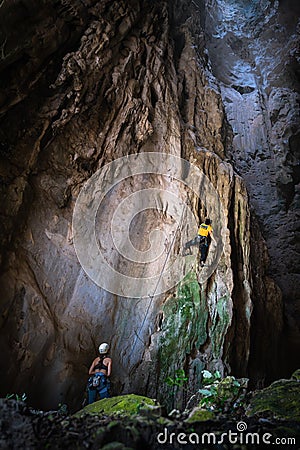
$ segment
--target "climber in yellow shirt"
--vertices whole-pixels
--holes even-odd
[[[214,239],[212,234],[213,230],[211,224],[211,220],[208,218],[206,218],[204,223],[201,223],[200,227],[199,227],[197,239],[199,243],[201,256],[200,257],[200,262],[201,266],[204,266],[208,253],[209,246],[212,238],[213,239]]]

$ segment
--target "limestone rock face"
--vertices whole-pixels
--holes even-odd
[[[299,232],[297,212],[299,207],[299,131],[300,127],[299,110],[299,3],[291,1],[272,2],[268,0],[258,2],[238,1],[230,2],[214,0],[203,4],[203,21],[206,32],[208,53],[211,61],[214,75],[218,78],[227,117],[233,132],[232,148],[229,152],[235,169],[242,177],[249,193],[250,207],[258,218],[259,228],[266,242],[270,260],[268,271],[282,291],[286,325],[281,344],[283,348],[281,367],[289,367],[289,372],[297,367],[297,360],[299,337],[299,295],[298,291],[299,279]],[[268,344],[262,346],[262,331],[257,334],[258,328],[268,328],[269,308],[268,304],[258,306],[254,319],[256,326],[255,346],[266,353]],[[254,266],[258,263],[253,259]]]
[[[1,91],[1,248],[2,252],[1,301],[1,393],[25,391],[31,402],[45,408],[65,401],[74,408],[80,406],[84,393],[88,369],[101,341],[109,341],[113,363],[113,394],[133,392],[172,402],[175,393],[178,404],[185,402],[186,389],[165,383],[167,376],[174,379],[177,369],[184,369],[188,379],[188,389],[192,392],[198,387],[203,368],[244,376],[248,374],[250,361],[259,379],[273,377],[278,369],[276,357],[283,324],[281,293],[267,272],[268,256],[260,229],[251,217],[247,191],[242,178],[234,171],[233,166],[248,180],[236,162],[242,150],[240,129],[233,139],[225,114],[222,99],[225,81],[212,73],[205,42],[203,4],[194,2],[85,0],[80,2],[44,0],[42,4],[32,1],[25,12],[23,2],[15,2],[6,13],[1,67],[4,87]],[[137,182],[151,188],[158,183],[164,191],[176,193],[179,202],[188,198],[188,205],[199,221],[210,215],[217,239],[210,249],[208,264],[221,249],[217,268],[205,278],[197,263],[175,289],[159,295],[154,290],[145,298],[124,298],[101,288],[88,277],[78,261],[74,246],[72,218],[76,200],[85,182],[108,163],[128,154],[156,152],[183,158],[198,167],[210,181],[221,201],[217,204],[213,197],[201,198],[201,185],[198,198],[182,183],[177,183],[169,176],[139,178]],[[130,269],[130,276],[151,275],[165,271],[165,261],[180,257],[184,241],[173,226],[171,206],[162,199],[162,207],[133,218],[129,234],[138,251],[146,251],[149,247],[164,249],[160,233],[150,233],[154,230],[165,230],[166,246],[154,267],[128,263],[112,248],[111,257],[118,270]],[[134,178],[112,191],[97,213],[106,233],[112,219],[112,214],[136,186]],[[296,98],[292,90],[273,91],[269,99],[273,111],[281,110],[283,92],[289,99]],[[24,27],[24,39],[12,31],[21,22]],[[257,343],[258,335],[268,351],[264,359]],[[277,120],[273,140],[281,130]],[[31,10],[37,13],[29,20]],[[228,109],[229,121],[233,117]]]

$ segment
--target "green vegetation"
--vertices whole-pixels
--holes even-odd
[[[244,397],[248,379],[236,379],[232,376],[222,377],[218,371],[212,373],[204,369],[201,374],[202,378],[202,388],[197,392],[193,391],[189,401],[190,405],[185,411],[174,411],[167,417],[163,417],[164,411],[153,399],[136,395],[126,395],[101,400],[85,408],[72,416],[65,416],[57,411],[45,412],[32,410],[19,404],[14,400],[0,399],[1,417],[6,426],[2,438],[6,448],[25,448],[62,449],[80,449],[93,448],[111,450],[126,450],[144,448],[152,448],[154,441],[159,433],[162,438],[173,433],[178,436],[182,433],[189,435],[196,432],[199,436],[205,433],[214,433],[217,437],[231,429],[236,433],[238,420],[246,423],[248,431],[260,436],[267,435],[272,436],[273,443],[278,438],[283,440],[280,447],[290,444],[293,449],[299,440],[300,415],[299,410],[299,391],[300,385],[299,370],[295,372],[290,380],[279,380],[267,388],[251,393]],[[169,386],[165,383],[167,388],[182,389],[181,385],[186,383],[183,370],[179,370]],[[236,448],[246,448],[244,444]],[[245,412],[250,418],[245,418]]]
[[[202,371],[203,377],[203,386],[199,391],[201,398],[199,404],[200,407],[210,411],[223,412],[240,405],[245,395],[248,381],[246,378],[237,380],[232,376],[228,376],[222,379],[220,374],[217,370],[214,374],[206,370]]]
[[[298,369],[292,374],[291,379],[293,379],[299,381],[300,381],[300,369]]]
[[[164,402],[169,410],[173,408],[182,406],[182,393],[183,385],[187,382],[186,375],[181,368],[184,366],[187,354],[191,353],[193,346],[199,348],[207,339],[206,325],[208,314],[205,296],[200,294],[200,290],[195,271],[187,275],[179,286],[176,295],[168,298],[163,307],[164,319],[161,332],[159,344],[159,353],[158,358],[160,362],[160,397]],[[195,367],[196,376],[200,386],[201,375],[201,371],[204,367],[204,364],[199,367]]]
[[[110,443],[109,443],[102,447],[102,450],[132,450],[131,448],[124,446],[124,444],[120,442],[115,441]]]
[[[186,423],[192,423],[205,421],[209,420],[213,420],[215,418],[215,414],[211,411],[205,410],[207,409],[195,408],[191,413],[188,418],[188,419],[185,420]]]
[[[273,383],[268,387],[257,392],[250,401],[250,405],[247,411],[247,416],[270,411],[275,417],[280,418],[300,421],[300,388],[299,369],[292,376],[290,380],[280,380]]]
[[[188,377],[185,376],[185,373],[183,369],[177,369],[175,373],[175,378],[173,378],[169,376],[165,381],[169,386],[182,386],[188,381]]]
[[[87,406],[75,414],[76,417],[80,417],[85,414],[100,415],[104,414],[105,415],[112,416],[116,415],[121,416],[131,416],[139,413],[141,409],[149,408],[157,406],[156,401],[152,399],[146,397],[133,394],[129,394],[116,397],[108,398],[100,400]]]
[[[163,307],[164,318],[159,339],[159,351],[158,358],[160,366],[160,397],[165,403],[168,410],[182,408],[184,404],[183,398],[188,391],[188,374],[181,371],[185,367],[187,355],[191,354],[194,349],[198,349],[210,339],[213,355],[215,359],[222,358],[223,346],[226,333],[231,320],[231,303],[229,294],[223,288],[224,296],[217,298],[217,292],[208,292],[206,286],[199,285],[196,272],[190,272],[178,286],[176,295],[168,298]],[[198,358],[195,358],[191,368],[193,372],[193,387],[196,391],[201,385],[202,371],[205,367],[205,363]],[[206,327],[209,319],[210,326]]]
[[[59,403],[58,408],[58,413],[64,415],[66,415],[68,412],[68,406],[65,404]]]
[[[22,395],[16,394],[7,394],[6,397],[8,399],[14,399],[18,401],[23,401],[24,403],[27,399],[27,396],[24,392]]]

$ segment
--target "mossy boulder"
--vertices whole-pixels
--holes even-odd
[[[191,412],[188,417],[185,421],[186,423],[190,423],[201,422],[214,419],[215,417],[214,413],[205,409],[199,408],[194,408]]]
[[[114,441],[114,442],[109,443],[102,447],[102,450],[133,450],[130,448],[125,446],[123,443]]]
[[[164,303],[162,309],[164,317],[161,327],[158,344],[158,358],[160,362],[160,368],[159,381],[160,387],[159,398],[164,404],[169,412],[174,408],[181,409],[183,405],[183,387],[186,382],[182,377],[180,381],[175,373],[178,369],[182,371],[186,357],[191,351],[191,341],[196,347],[200,347],[207,339],[207,323],[208,313],[205,294],[201,294],[196,272],[190,272],[178,286],[176,296],[170,296]],[[201,371],[206,366],[197,358],[198,365],[194,364],[194,373],[200,387]],[[187,333],[187,325],[190,329]]]
[[[300,381],[300,369],[298,369],[292,374],[291,379]]]
[[[148,406],[150,410],[157,405],[157,401],[146,397],[133,394],[126,395],[115,397],[103,399],[86,406],[75,414],[76,417],[80,417],[86,414],[98,415],[115,416],[115,415],[122,416],[131,416],[137,414],[142,410],[145,410]]]
[[[300,380],[293,379],[289,380],[283,380],[279,380],[273,383],[268,387],[257,392],[253,397],[247,410],[247,415],[251,416],[258,413],[269,412],[273,413],[276,418],[291,420],[300,421]]]

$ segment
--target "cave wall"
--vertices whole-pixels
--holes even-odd
[[[245,183],[233,169],[235,142],[226,117],[217,75],[212,73],[203,26],[205,16],[201,2],[92,1],[74,2],[45,0],[40,8],[34,0],[25,7],[23,2],[15,2],[10,9],[2,9],[4,29],[1,72],[4,83],[1,92],[1,225],[2,272],[1,279],[1,393],[25,391],[32,403],[44,407],[55,407],[60,402],[66,402],[76,409],[82,401],[88,368],[101,341],[110,341],[113,361],[113,393],[136,392],[167,399],[170,408],[175,390],[164,382],[167,376],[174,377],[175,370],[183,368],[188,375],[190,393],[197,388],[202,368],[245,376],[249,371],[249,357],[255,360],[258,379],[273,375],[278,368],[275,362],[282,328],[281,294],[267,272],[268,258],[260,228],[253,225]],[[72,216],[76,200],[84,183],[105,164],[125,155],[153,151],[182,157],[199,167],[211,181],[219,195],[225,212],[222,237],[224,251],[216,269],[207,280],[201,278],[201,272],[198,266],[173,291],[150,298],[123,298],[101,289],[84,272],[77,259],[72,234]],[[168,231],[170,211],[136,221],[134,230],[141,238],[135,241],[137,246],[149,241],[149,232],[154,226]],[[269,314],[267,326],[256,325],[269,350],[267,358],[256,357],[257,349],[251,338],[251,321],[253,308]],[[216,230],[221,230],[218,213],[210,199],[206,204],[193,197],[190,201],[195,215],[202,219],[209,212]],[[122,199],[122,192],[114,193],[102,215],[106,218]],[[176,191],[179,198],[187,189],[163,177],[163,188]],[[24,37],[17,36],[11,30],[24,19]],[[172,251],[175,257],[182,251],[177,242]],[[161,245],[158,234],[151,243],[159,249]],[[184,402],[184,392],[177,392],[178,404]],[[157,270],[163,270],[164,259],[158,261]],[[251,262],[253,249],[259,257]]]
[[[241,175],[249,192],[250,206],[258,222],[252,225],[254,237],[258,227],[265,239],[270,259],[268,272],[282,291],[284,310],[284,331],[280,344],[280,360],[275,365],[281,368],[281,375],[294,370],[299,364],[299,302],[299,234],[298,219],[299,197],[299,131],[300,127],[299,108],[299,28],[300,7],[298,3],[288,0],[271,2],[267,0],[258,2],[240,1],[225,2],[212,0],[202,4],[203,21],[206,32],[208,54],[212,64],[213,73],[219,81],[226,114],[233,131],[232,148],[229,153],[235,170]],[[262,328],[268,328],[269,312],[269,303],[264,304],[258,300],[253,319],[254,327],[253,341],[255,358],[263,360],[270,349],[267,342],[262,346]],[[261,252],[257,252],[257,238],[253,238],[253,256],[259,254],[259,259],[263,259]],[[253,259],[253,269],[256,273],[257,258]],[[259,287],[256,297],[265,299],[265,295],[261,295]],[[254,372],[258,368],[253,360]]]

